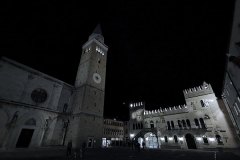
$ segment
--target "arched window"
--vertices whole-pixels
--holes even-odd
[[[199,127],[199,123],[198,119],[195,118],[194,120],[195,122],[196,127],[197,126],[198,129]]]
[[[150,128],[154,128],[154,122],[152,121],[150,121]]]
[[[168,120],[167,122],[167,129],[170,130],[171,130],[170,122]]]
[[[205,102],[204,104],[203,100],[200,100],[200,101],[202,107],[206,107]]]
[[[175,143],[178,143],[178,139],[176,135],[174,135],[174,139]]]
[[[187,127],[191,128],[191,124],[189,119],[187,119],[186,122],[187,123]]]
[[[182,129],[182,125],[180,120],[178,120],[178,125],[180,129]]]
[[[174,123],[175,122],[171,121],[171,126],[173,130],[174,128]]]
[[[216,137],[218,144],[223,144],[223,143],[222,139],[220,135],[216,135]]]
[[[164,136],[165,141],[167,144],[168,141],[167,136]]]
[[[206,129],[206,126],[204,122],[203,118],[198,119],[200,120],[201,127],[204,129]]]
[[[141,129],[140,123],[138,123],[138,129]]]
[[[182,120],[183,129],[184,128],[186,128],[186,124],[185,120]]]
[[[143,129],[143,123],[141,123],[141,129]]]
[[[135,130],[135,124],[133,124],[133,130]]]

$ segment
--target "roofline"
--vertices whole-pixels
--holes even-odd
[[[3,56],[2,55],[1,60],[6,62],[17,67],[32,73],[33,74],[41,76],[45,78],[46,79],[57,82],[58,83],[66,85],[73,88],[74,86],[67,83],[58,79],[48,75],[32,68],[18,62]]]

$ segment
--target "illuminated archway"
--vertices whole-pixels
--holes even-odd
[[[151,132],[149,132],[145,134],[144,137],[146,148],[158,148],[158,143],[157,136]]]

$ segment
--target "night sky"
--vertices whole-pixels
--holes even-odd
[[[195,1],[163,0],[156,2],[134,0],[116,1],[118,0],[82,2],[78,0],[61,2],[56,1],[42,1],[27,3],[23,1],[15,2],[8,0],[1,6],[0,39],[0,54],[64,81],[70,84],[74,84],[77,69],[81,54],[81,46],[85,43],[97,24],[101,24],[105,43],[109,48],[108,55],[105,96],[105,110],[104,117],[109,118],[116,118],[122,120],[128,120],[128,109],[127,104],[132,101],[145,101],[147,110],[176,105],[185,104],[182,90],[188,88],[201,85],[205,81],[212,85],[217,97],[220,97],[222,89],[226,54],[228,50],[232,21],[234,0],[223,1]]]

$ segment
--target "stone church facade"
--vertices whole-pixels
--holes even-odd
[[[87,42],[82,47],[82,53],[74,87],[62,81],[33,69],[29,67],[4,57],[0,61],[0,144],[0,148],[22,148],[55,145],[66,145],[71,139],[74,147],[78,147],[85,143],[87,147],[100,147],[102,142],[103,124],[104,97],[107,54],[108,48],[104,43],[104,38],[102,35],[100,26],[98,25],[89,37]]]
[[[149,111],[145,109],[145,102],[130,103],[129,108],[130,112],[129,131],[130,140],[133,142],[139,142],[142,148],[144,143],[146,148],[177,148],[186,149],[209,148],[232,148],[239,147],[239,141],[236,134],[234,131],[233,126],[229,117],[226,109],[222,101],[217,99],[212,89],[211,85],[204,82],[201,86],[196,87],[189,89],[183,91],[186,103],[187,104],[172,107]]]

